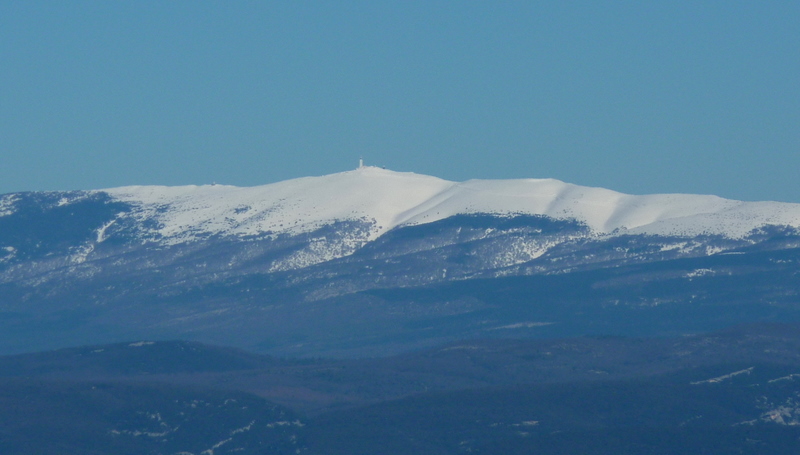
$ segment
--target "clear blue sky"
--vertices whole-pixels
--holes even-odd
[[[736,199],[800,202],[800,1],[582,1],[365,1],[361,2],[37,1],[0,1],[0,193],[29,190],[88,189],[135,184],[198,184],[214,182],[246,186],[354,169],[361,154],[368,163],[450,179],[551,177],[578,184],[639,194],[665,192],[708,193]]]

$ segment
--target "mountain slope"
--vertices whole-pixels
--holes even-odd
[[[457,183],[426,176],[367,167],[328,176],[304,178],[249,188],[216,185],[181,187],[129,187],[104,190],[0,195],[0,351],[6,353],[147,338],[168,339],[180,338],[231,345],[273,353],[307,355],[377,355],[482,334],[495,326],[494,334],[515,333],[530,336],[559,336],[593,333],[661,335],[708,330],[751,320],[792,320],[798,315],[796,278],[800,240],[800,205],[769,202],[738,202],[711,196],[681,195],[634,196],[550,180],[479,180]]]

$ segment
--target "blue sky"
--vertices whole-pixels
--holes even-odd
[[[455,180],[478,178],[551,178],[638,194],[672,192],[716,194],[735,199],[800,201],[800,2],[679,1],[663,2],[609,1],[510,1],[218,2],[182,1],[46,2],[0,1],[0,193],[31,190],[87,189],[136,184],[183,185],[215,182],[246,186],[352,169],[362,154],[368,163]]]

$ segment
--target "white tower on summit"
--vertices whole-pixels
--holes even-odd
[[[364,167],[363,157],[360,157],[359,162],[359,167],[358,167],[359,169]]]

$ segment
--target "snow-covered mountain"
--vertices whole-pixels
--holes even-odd
[[[589,227],[594,235],[613,234],[695,235],[712,233],[738,239],[763,225],[783,225],[800,227],[800,205],[774,202],[740,202],[712,196],[676,194],[633,196],[604,189],[578,186],[551,179],[448,181],[420,174],[395,172],[374,167],[363,167],[356,170],[319,177],[303,178],[249,188],[218,185],[171,187],[144,186],[115,188],[101,191],[111,196],[112,200],[129,204],[135,208],[128,214],[141,222],[154,221],[159,225],[147,234],[170,244],[194,240],[211,235],[259,236],[269,234],[294,234],[310,232],[338,221],[359,221],[370,225],[363,241],[370,241],[395,228],[434,222],[457,215],[471,214],[516,215],[539,215],[562,220],[575,220]],[[105,228],[97,232],[99,240],[104,238]]]
[[[585,285],[587,273],[622,274],[611,281],[591,284],[581,301],[594,307],[659,307],[709,295],[701,289],[667,298],[661,290],[632,295],[633,285],[607,293],[619,283],[641,283],[625,274],[651,274],[650,280],[678,279],[688,283],[769,269],[791,277],[798,264],[792,255],[800,245],[800,204],[735,201],[704,195],[627,195],[604,189],[583,187],[549,179],[449,181],[422,175],[364,167],[352,171],[246,188],[221,185],[170,187],[142,186],[86,191],[17,193],[0,196],[0,334],[0,350],[55,347],[40,341],[45,334],[30,328],[56,326],[65,340],[95,342],[179,333],[186,337],[265,350],[282,349],[311,334],[325,338],[302,344],[308,353],[330,352],[335,339],[403,335],[402,324],[432,317],[469,319],[471,323],[449,327],[456,332],[494,334],[522,328],[541,332],[543,327],[565,327],[565,321],[541,320],[547,311],[532,319],[491,312],[499,303],[469,295],[425,297],[436,301],[420,304],[417,298],[398,297],[400,290],[511,277],[541,277],[543,281],[569,279],[578,288]],[[762,303],[794,298],[793,281],[777,284],[778,293],[753,298]],[[539,296],[555,292],[549,288],[536,291]],[[395,341],[395,350],[411,346]],[[353,340],[346,349],[360,349]]]

